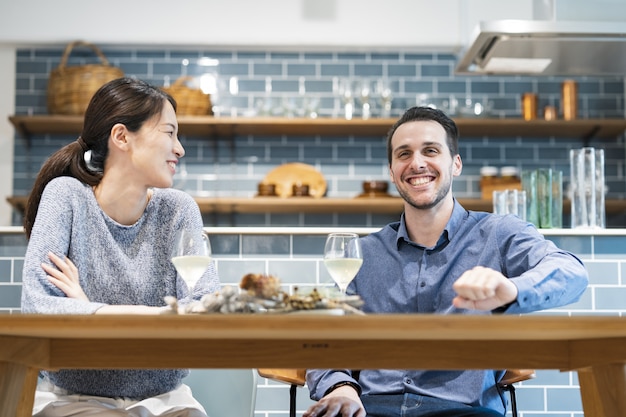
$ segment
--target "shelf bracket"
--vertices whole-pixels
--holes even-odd
[[[584,147],[588,147],[590,143],[590,142],[596,135],[600,130],[602,128],[598,125],[594,125],[593,128],[582,137]]]

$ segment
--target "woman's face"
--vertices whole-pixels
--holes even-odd
[[[133,137],[131,157],[133,165],[137,168],[137,174],[145,183],[145,187],[167,188],[172,186],[174,176],[179,159],[186,153],[178,138],[178,124],[175,112],[171,104],[166,100],[162,112],[146,122],[139,131],[129,134]]]

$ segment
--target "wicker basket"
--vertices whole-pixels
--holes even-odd
[[[74,115],[83,115],[94,93],[103,85],[109,81],[124,76],[123,71],[117,67],[111,66],[101,50],[94,45],[83,41],[76,41],[67,45],[58,67],[51,71],[48,83],[47,96],[47,106],[50,114]],[[91,48],[100,59],[101,64],[93,64],[78,66],[66,67],[69,55],[75,46],[83,46]]]
[[[190,88],[186,83],[193,78],[189,76],[184,76],[179,78],[169,87],[163,87],[163,89],[175,99],[177,103],[177,113],[180,115],[189,115],[196,116],[213,114],[210,94],[206,94],[199,89]]]

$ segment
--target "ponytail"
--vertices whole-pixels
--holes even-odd
[[[29,239],[34,223],[43,191],[48,183],[56,177],[65,176],[70,176],[76,178],[82,182],[89,185],[94,186],[98,184],[102,177],[102,172],[90,170],[85,161],[85,154],[92,151],[88,150],[84,151],[85,145],[80,137],[78,140],[71,143],[58,150],[45,161],[37,177],[33,187],[30,193],[25,207],[24,220],[24,229],[27,237]]]

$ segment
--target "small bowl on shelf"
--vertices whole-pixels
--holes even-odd
[[[262,197],[272,197],[277,196],[275,184],[271,183],[263,183],[263,182],[258,184],[258,192],[257,196]]]
[[[375,180],[370,180],[368,181],[363,181],[362,186],[364,192],[357,197],[386,197],[391,196],[387,193],[389,185],[387,181]]]
[[[310,192],[310,188],[308,184],[293,184],[292,187],[292,196],[295,197],[309,197],[311,196]]]

